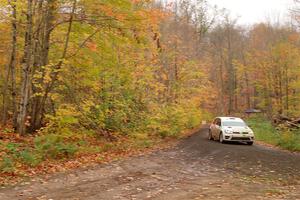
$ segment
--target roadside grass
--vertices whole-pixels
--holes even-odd
[[[300,131],[298,130],[291,131],[289,130],[277,130],[272,124],[272,123],[263,117],[259,116],[255,117],[252,117],[247,120],[248,125],[252,128],[255,133],[256,137],[256,140],[280,147],[287,150],[294,151],[299,151],[300,153]]]
[[[32,137],[15,137],[11,134],[7,135],[0,134],[3,139],[0,142],[0,186],[8,185],[17,183],[21,181],[25,178],[34,176],[37,174],[45,174],[67,170],[91,165],[94,163],[101,163],[149,151],[158,148],[169,145],[166,139],[156,138],[154,137],[145,139],[133,138],[124,136],[116,141],[109,141],[91,136],[78,140],[73,138],[64,138],[59,135],[47,135]]]

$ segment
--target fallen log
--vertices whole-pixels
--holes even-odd
[[[277,116],[278,119],[284,121],[292,121],[292,119],[288,117],[283,115],[281,115]]]
[[[297,119],[292,121],[292,122],[296,124],[300,124],[300,118]]]
[[[297,124],[289,121],[286,121],[287,124],[296,128],[300,128],[300,125]]]
[[[300,129],[300,118],[294,119],[296,118],[292,118],[282,115],[278,115],[273,118],[273,120],[274,124],[278,126],[290,128],[295,128]]]

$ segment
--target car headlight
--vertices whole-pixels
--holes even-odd
[[[233,131],[228,129],[227,130],[226,128],[225,133],[229,134],[233,133]]]

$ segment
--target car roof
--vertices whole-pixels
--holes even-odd
[[[220,121],[233,121],[244,122],[241,118],[233,117],[216,117],[222,120]]]

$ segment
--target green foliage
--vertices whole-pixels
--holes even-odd
[[[15,143],[9,143],[6,145],[6,149],[7,149],[9,154],[14,154],[12,155],[17,154],[19,145]]]
[[[0,172],[14,172],[16,165],[23,164],[29,166],[34,167],[40,164],[43,160],[48,159],[58,159],[67,158],[72,156],[79,150],[76,144],[67,140],[66,137],[60,136],[61,135],[47,134],[49,135],[39,136],[35,138],[33,147],[27,144],[8,143],[1,143],[0,148],[2,152],[1,156],[2,158],[0,161]],[[22,146],[27,145],[26,149]]]
[[[22,150],[21,144],[11,143],[3,144],[2,142],[1,147],[2,152],[3,150],[2,161],[0,162],[1,168],[0,166],[0,171],[5,172],[13,172],[15,171],[15,167],[17,163],[21,163],[25,164],[29,166],[37,166],[41,161],[41,160],[38,154],[36,154],[33,150],[29,149]]]
[[[253,117],[247,120],[248,125],[252,128],[255,133],[256,139],[262,141],[270,143],[274,145],[277,145],[280,137],[280,133],[274,128],[270,122],[263,117]]]
[[[55,116],[49,115],[47,117],[49,124],[43,130],[43,132],[45,132],[49,134],[54,134],[59,132],[62,135],[67,135],[72,133],[72,129],[76,129],[77,126],[78,128],[78,121],[79,112],[77,111],[72,107],[67,106],[63,106],[63,108],[57,110],[56,114]]]
[[[7,157],[3,157],[1,162],[0,163],[0,171],[6,173],[10,173],[15,171],[15,169],[14,162],[12,158],[5,156]]]
[[[15,159],[19,158],[18,157],[18,147],[19,145],[14,143],[10,143],[0,142],[1,157],[0,158],[0,171],[6,173],[10,173],[15,171]]]
[[[280,138],[279,142],[278,140],[278,145],[286,149],[293,151],[300,151],[300,136],[299,132],[295,132],[285,131],[287,132],[283,132],[281,137]]]
[[[110,143],[106,143],[103,147],[102,149],[104,153],[105,152],[106,152],[114,148],[115,147],[114,144]]]
[[[200,124],[201,119],[201,115],[200,111],[192,107],[183,106],[181,105],[176,104],[169,106],[157,107],[154,113],[155,115],[150,115],[149,118],[148,123],[148,128],[155,133],[158,133],[162,138],[169,137],[178,137],[182,131],[186,129],[190,129]]]
[[[10,128],[4,128],[6,129],[2,130],[3,133],[10,134],[14,133],[14,130]]]
[[[50,134],[48,135],[41,136],[36,138],[34,142],[35,148],[36,150],[42,158],[43,159],[51,158],[52,159],[59,159],[73,156],[78,150],[78,149],[77,145],[69,142],[66,142],[64,137],[60,135]]]
[[[84,154],[88,153],[91,154],[100,153],[104,151],[102,147],[98,146],[90,146],[86,145],[84,146],[80,146],[78,150],[79,153],[84,153]]]
[[[254,131],[256,136],[256,139],[264,142],[268,143],[293,151],[300,151],[300,133],[296,131],[292,131],[284,130],[280,131],[275,129],[275,128],[268,120],[263,117],[253,117],[247,120],[248,124]]]
[[[144,149],[145,148],[149,148],[154,145],[154,142],[152,140],[148,139],[141,139],[143,140],[139,140],[135,141],[135,146],[138,148]]]
[[[29,150],[24,150],[20,152],[19,157],[24,164],[28,165],[33,167],[38,165],[41,161],[41,159],[39,155],[35,154]]]
[[[141,105],[132,98],[133,97],[127,96],[130,94],[125,94],[121,96],[120,95],[119,99],[107,102],[107,104],[102,106],[102,108],[105,107],[104,110],[106,111],[104,117],[104,129],[109,131],[118,132],[125,134],[129,134],[133,131],[139,128],[142,124],[144,112]]]

